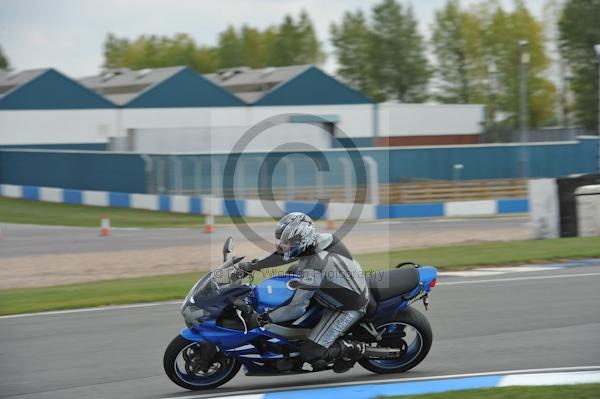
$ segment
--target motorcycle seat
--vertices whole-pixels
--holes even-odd
[[[400,296],[413,290],[419,284],[419,272],[414,268],[400,268],[389,270],[376,272],[371,277],[367,279],[367,284],[374,299],[379,302],[395,297]]]

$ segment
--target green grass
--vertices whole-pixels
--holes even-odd
[[[527,387],[507,387],[482,389],[464,390],[441,393],[409,396],[405,396],[385,397],[385,399],[595,399],[600,397],[600,384],[580,384],[576,385],[535,386]]]
[[[44,202],[0,197],[0,221],[6,223],[14,223],[90,227],[99,227],[101,216],[106,214],[110,219],[112,227],[136,227],[149,228],[172,227],[198,227],[204,223],[204,215],[181,214],[125,208],[104,207]],[[222,217],[215,217],[215,223],[233,223],[236,218]],[[249,222],[271,220],[266,218],[243,218]]]
[[[41,288],[8,289],[0,290],[0,314],[9,314],[121,304],[181,299],[202,273],[187,273],[172,275],[112,280]],[[357,259],[366,271],[389,268],[401,261],[410,260],[423,264],[437,265],[442,270],[465,268],[484,265],[503,265],[508,264],[555,261],[564,259],[600,257],[600,237],[581,237],[539,241],[520,241],[484,244],[452,246],[358,255]],[[257,281],[272,274],[272,271],[267,270],[255,274]]]
[[[481,244],[444,246],[410,250],[393,251],[388,253],[381,253],[357,255],[358,260],[364,268],[377,268],[377,265],[394,265],[400,262],[409,260],[422,264],[434,265],[443,269],[467,268],[475,266],[498,265],[508,265],[530,263],[539,263],[579,258],[593,258],[600,257],[600,237],[575,237],[546,240],[529,240],[505,242],[497,242]]]

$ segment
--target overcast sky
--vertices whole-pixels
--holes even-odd
[[[15,70],[49,67],[53,67],[73,77],[78,77],[98,73],[102,63],[102,46],[108,31],[131,39],[143,34],[172,35],[179,32],[188,33],[200,44],[212,45],[216,43],[218,33],[231,24],[238,26],[245,24],[261,28],[280,23],[286,13],[297,14],[303,8],[308,11],[314,23],[320,40],[324,43],[326,52],[332,52],[328,40],[330,23],[340,21],[344,11],[361,8],[367,12],[378,0],[225,0],[216,1],[196,0],[0,0],[0,45]],[[412,3],[422,33],[428,37],[434,12],[445,4],[446,0],[399,0],[404,4]],[[526,0],[530,10],[537,16],[541,16],[544,0]],[[335,63],[330,53],[324,69],[334,73]],[[465,5],[477,3],[477,0],[462,0]],[[501,0],[510,9],[512,0]]]

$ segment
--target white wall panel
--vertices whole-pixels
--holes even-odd
[[[8,197],[17,198],[21,198],[22,196],[22,186],[17,185],[3,184],[2,187],[2,195]]]
[[[190,201],[188,196],[175,195],[171,195],[171,211],[173,212],[184,213],[189,213],[190,211],[189,201]]]
[[[482,200],[480,201],[462,201],[448,202],[444,204],[445,208],[445,216],[455,216],[478,215],[491,215],[496,213],[496,200]]]
[[[82,203],[86,205],[101,206],[109,206],[108,194],[107,192],[93,191],[82,191]]]
[[[36,144],[41,143],[48,144],[71,143],[105,143],[109,137],[117,135],[117,115],[114,109],[104,110],[0,110],[0,144],[6,145],[17,144]]]
[[[533,237],[537,239],[546,238],[558,238],[560,234],[559,202],[558,195],[558,191],[555,179],[534,179],[528,181],[528,192],[530,219]]]
[[[426,104],[379,104],[379,136],[408,136],[433,135],[477,134],[482,131],[484,119],[484,105]]]
[[[57,203],[63,202],[63,189],[61,188],[45,187],[40,187],[40,193],[39,191],[41,201],[54,202],[59,202]]]
[[[159,210],[158,201],[158,195],[142,194],[137,194],[133,193],[135,194],[131,194],[131,207],[133,208],[153,210]]]

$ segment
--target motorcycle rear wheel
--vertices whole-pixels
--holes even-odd
[[[163,360],[164,369],[167,375],[173,382],[181,387],[191,390],[203,390],[215,388],[227,382],[235,376],[242,365],[237,360],[226,356],[218,350],[213,362],[207,371],[195,370],[194,366],[194,362],[197,358],[202,356],[199,344],[188,340],[179,335],[171,341],[166,349]]]
[[[402,351],[401,355],[397,358],[387,359],[363,358],[358,361],[360,365],[370,371],[380,374],[403,372],[411,369],[418,365],[427,355],[431,347],[433,336],[430,324],[424,315],[416,309],[409,307],[401,312],[392,320],[386,321],[376,326],[378,332],[385,329],[382,339],[397,343],[397,345],[390,345],[385,343],[377,345],[384,347],[388,346],[401,347]]]

